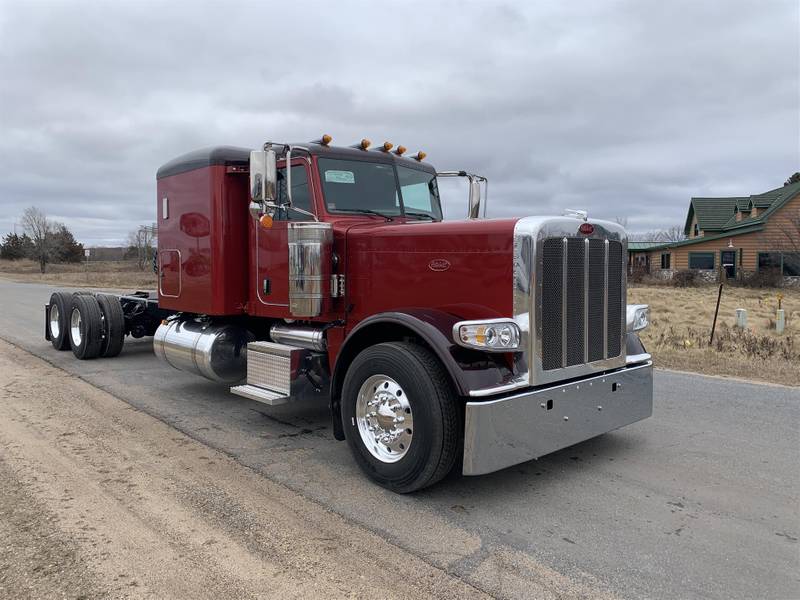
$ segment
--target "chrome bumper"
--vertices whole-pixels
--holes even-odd
[[[463,469],[463,475],[479,475],[495,471],[542,456],[651,416],[652,412],[652,360],[642,364],[629,366],[611,373],[582,379],[565,385],[558,385],[488,401],[466,403],[466,411]]]

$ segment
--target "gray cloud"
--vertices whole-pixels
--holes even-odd
[[[349,144],[364,136],[425,149],[437,167],[473,169],[490,177],[490,216],[559,213],[564,207],[585,208],[596,217],[627,217],[630,229],[645,230],[682,222],[690,195],[753,194],[778,185],[800,166],[798,6],[795,1],[658,2],[653,0],[594,3],[276,3],[24,3],[0,1],[0,232],[9,231],[26,206],[33,204],[72,227],[79,238],[91,244],[119,243],[130,229],[155,217],[155,172],[160,164],[190,149],[219,143],[255,147],[266,139],[305,140],[330,132],[338,143]],[[449,216],[465,211],[462,190],[444,185]]]

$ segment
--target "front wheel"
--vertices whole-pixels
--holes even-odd
[[[380,485],[400,493],[412,492],[436,483],[452,469],[458,452],[460,435],[460,410],[448,376],[435,356],[428,349],[404,341],[379,344],[365,349],[355,358],[345,377],[342,394],[342,418],[348,444],[358,464],[366,474]]]

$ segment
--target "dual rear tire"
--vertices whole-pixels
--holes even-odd
[[[51,297],[47,324],[52,345],[58,350],[72,349],[74,355],[81,360],[96,358],[100,356],[109,357],[118,356],[124,343],[125,327],[124,314],[119,300],[115,297],[101,294],[95,295],[80,292],[70,295],[63,292],[54,292]]]

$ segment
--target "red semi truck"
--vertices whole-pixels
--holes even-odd
[[[164,164],[157,172],[158,250],[158,291],[120,296],[54,293],[45,309],[46,336],[59,351],[71,348],[79,359],[118,355],[125,336],[152,336],[156,356],[173,367],[232,384],[231,392],[265,404],[318,401],[329,403],[335,438],[347,441],[360,468],[377,483],[398,492],[410,492],[437,482],[458,464],[465,475],[483,474],[533,459],[652,415],[652,362],[636,332],[648,325],[648,306],[626,304],[626,234],[618,224],[588,219],[585,213],[571,210],[566,216],[485,219],[484,177],[461,171],[436,172],[421,153],[408,157],[388,143],[372,148],[367,140],[350,147],[336,147],[325,137],[307,144],[266,143],[261,150],[221,147],[192,152]],[[443,222],[437,179],[464,176],[469,188],[467,219]]]

